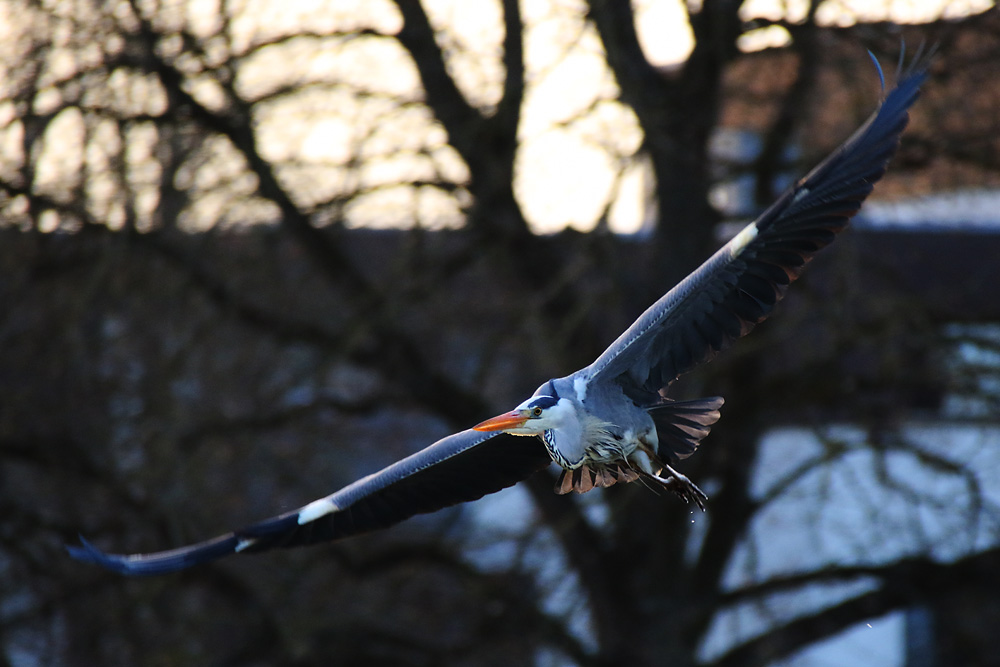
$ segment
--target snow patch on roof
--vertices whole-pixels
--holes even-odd
[[[855,223],[857,227],[872,228],[899,227],[918,228],[922,230],[939,228],[943,231],[967,230],[982,231],[1000,231],[1000,190],[984,189],[967,189],[893,201],[871,201],[865,204]]]

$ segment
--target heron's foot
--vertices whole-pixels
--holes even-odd
[[[693,503],[699,507],[703,512],[706,508],[706,504],[708,497],[697,485],[686,476],[667,466],[664,468],[670,475],[666,477],[662,477],[657,475],[651,476],[656,480],[686,503]]]

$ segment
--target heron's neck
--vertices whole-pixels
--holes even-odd
[[[583,463],[588,443],[588,421],[585,416],[581,415],[575,403],[562,397],[556,405],[550,409],[551,418],[542,438],[553,460],[565,468],[575,468]]]

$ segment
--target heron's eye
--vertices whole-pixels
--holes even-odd
[[[541,416],[543,411],[541,407],[536,407],[532,409],[531,413],[532,417],[537,418]]]

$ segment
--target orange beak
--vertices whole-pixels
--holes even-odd
[[[521,411],[516,410],[488,419],[473,427],[473,430],[489,432],[494,431],[500,431],[523,426],[528,419]]]

